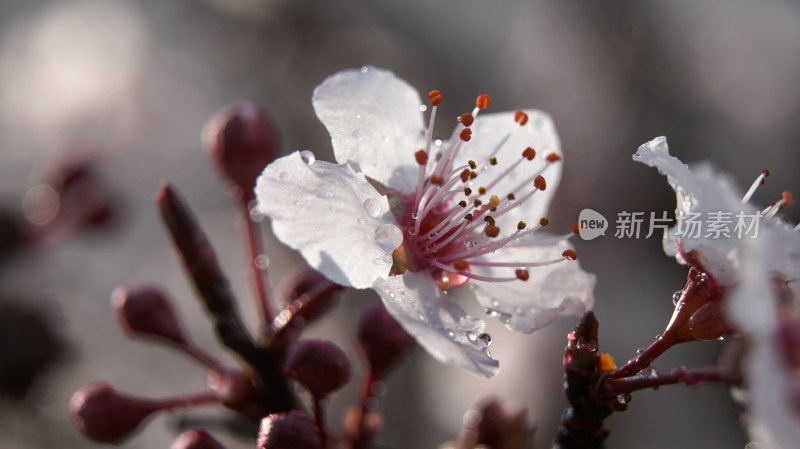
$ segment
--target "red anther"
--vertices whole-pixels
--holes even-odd
[[[491,98],[487,94],[483,94],[478,96],[476,101],[476,105],[478,109],[485,109],[489,107],[491,102]]]
[[[511,193],[507,195],[507,199],[512,201],[516,199],[515,195],[512,193]]]
[[[262,420],[258,435],[257,444],[257,449],[323,449],[324,446],[319,431],[313,421],[300,411],[295,410],[290,412],[269,415]]]
[[[436,175],[432,175],[430,178],[430,183],[435,185],[442,186],[444,183],[444,178],[440,176]]]
[[[571,260],[577,260],[578,256],[576,252],[575,251],[571,249],[566,249],[562,254],[562,256],[567,258]]]
[[[432,90],[428,95],[429,100],[431,101],[431,105],[434,106],[438,106],[443,101],[443,97],[440,91],[438,90]]]
[[[518,269],[514,271],[517,278],[523,281],[527,281],[529,278],[529,272],[525,269]]]
[[[534,179],[534,187],[539,190],[544,191],[546,188],[546,181],[545,179],[541,174]]]
[[[183,433],[174,441],[170,447],[170,449],[226,449],[206,431],[198,429],[192,429]]]
[[[322,399],[345,384],[349,379],[351,371],[347,357],[341,349],[331,342],[324,340],[307,339],[299,341],[292,346],[287,357],[284,370],[287,377],[295,380],[307,389],[316,400]]]
[[[470,128],[465,128],[460,134],[460,139],[466,142],[470,141],[472,132]]]
[[[522,156],[528,160],[530,160],[529,161],[534,159],[536,155],[536,151],[533,148],[529,147],[522,152]]]
[[[790,206],[792,202],[792,196],[790,192],[788,191],[784,191],[783,193],[782,191],[783,206],[781,206],[785,208]]]
[[[179,345],[185,344],[186,340],[181,328],[177,317],[172,307],[163,292],[155,287],[145,285],[127,288],[121,287],[116,289],[112,294],[111,300],[119,325],[126,334],[131,337],[153,337],[165,339]]]
[[[358,324],[357,339],[365,357],[369,363],[371,376],[376,380],[382,378],[414,345],[415,341],[390,314],[382,305],[373,305],[362,309]]]
[[[460,178],[462,182],[466,183],[469,179],[470,171],[469,169],[464,169],[460,174]]]
[[[553,163],[557,162],[561,160],[561,158],[558,154],[554,153],[551,153],[547,155],[546,160],[548,162]]]
[[[454,261],[453,266],[456,270],[463,271],[467,270],[469,267],[468,262],[463,259],[456,259],[458,260]]]
[[[420,165],[426,165],[428,161],[428,155],[424,150],[420,150],[415,153],[415,158],[416,162]]]
[[[578,222],[575,222],[572,226],[572,232],[573,234],[578,235],[580,231],[580,226]]]
[[[461,115],[460,120],[461,124],[467,127],[471,126],[474,122],[474,118],[472,114],[470,113],[465,113]]]
[[[499,227],[492,225],[490,225],[485,228],[484,232],[487,237],[493,238],[498,236],[500,231]]]
[[[516,110],[514,117],[514,121],[518,123],[520,126],[524,126],[528,121],[528,115],[524,112],[520,110],[518,110],[517,112]]]
[[[203,131],[203,143],[214,165],[222,177],[233,182],[237,188],[232,194],[236,199],[247,202],[254,199],[254,188],[256,180],[265,166],[271,162],[278,156],[280,143],[277,128],[269,114],[259,106],[251,103],[242,102],[220,109],[205,125]]]

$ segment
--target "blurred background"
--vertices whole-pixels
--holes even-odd
[[[672,153],[686,162],[708,160],[734,178],[743,191],[765,167],[773,173],[754,199],[758,205],[776,201],[783,190],[797,191],[800,135],[800,4],[785,0],[629,1],[344,0],[333,2],[278,0],[26,0],[0,0],[0,207],[20,214],[25,196],[53,167],[78,158],[92,158],[115,196],[113,225],[100,232],[79,234],[53,249],[16,258],[0,272],[0,291],[7,302],[19,301],[43,310],[69,349],[59,368],[39,382],[24,402],[0,401],[0,448],[93,447],[68,425],[67,404],[72,391],[93,380],[108,380],[122,391],[155,397],[204,389],[204,370],[169,348],[128,341],[118,330],[108,301],[113,288],[145,281],[159,284],[171,291],[191,338],[220,357],[225,358],[171,248],[152,201],[161,181],[172,181],[193,206],[215,246],[253,328],[257,326],[236,207],[225,194],[200,146],[200,128],[215,110],[235,100],[252,100],[265,106],[277,119],[285,151],[313,149],[318,159],[333,160],[329,137],[314,115],[310,101],[312,89],[334,71],[369,64],[391,69],[424,93],[437,88],[446,96],[440,117],[452,117],[471,108],[476,94],[490,93],[494,112],[534,106],[553,115],[563,143],[565,174],[550,214],[554,226],[566,230],[587,206],[614,220],[619,211],[674,212],[674,194],[657,171],[630,160],[638,145],[660,135],[668,136]],[[564,406],[561,365],[565,336],[577,319],[565,319],[531,336],[516,335],[488,316],[501,372],[490,381],[437,363],[420,349],[391,377],[382,407],[388,425],[377,441],[385,448],[434,447],[458,435],[464,413],[484,396],[498,394],[512,407],[527,407],[540,449],[552,439]],[[660,238],[616,240],[612,230],[602,239],[575,242],[584,267],[598,276],[596,292],[601,347],[622,363],[662,331],[672,311],[671,293],[683,286],[687,270],[662,254]],[[637,393],[628,411],[609,418],[609,448],[743,448],[749,439],[737,422],[737,409],[725,387],[670,387]],[[356,362],[353,325],[360,305],[378,300],[372,292],[347,292],[335,312],[308,331],[340,343]],[[676,347],[656,362],[657,369],[711,364],[718,342]],[[176,416],[160,416],[122,448],[167,448],[176,434]],[[264,223],[273,284],[303,261],[273,239]],[[355,382],[334,397],[329,419],[336,424],[357,395]],[[252,448],[255,444],[212,429],[231,448]],[[466,293],[464,303],[473,314],[483,315]],[[441,138],[450,134],[446,120],[439,120]],[[218,416],[212,408],[192,415]],[[797,207],[785,212],[796,223]]]

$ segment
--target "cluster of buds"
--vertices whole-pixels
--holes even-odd
[[[165,343],[187,354],[207,370],[208,390],[193,394],[157,399],[143,399],[120,393],[103,381],[84,386],[73,395],[70,406],[74,427],[86,437],[97,442],[118,443],[129,436],[154,413],[220,403],[251,423],[260,423],[258,447],[264,449],[315,449],[343,445],[354,448],[367,448],[382,426],[374,387],[413,346],[413,341],[382,306],[364,309],[359,325],[358,340],[369,369],[365,376],[360,404],[348,414],[341,434],[334,434],[327,429],[324,416],[328,397],[351,378],[351,364],[343,351],[330,341],[300,338],[304,325],[319,318],[334,305],[334,295],[341,287],[310,270],[302,269],[287,277],[279,290],[285,308],[277,310],[268,279],[260,230],[251,211],[252,191],[261,168],[275,158],[278,146],[276,128],[265,111],[251,104],[239,103],[222,110],[210,120],[204,131],[204,139],[212,162],[229,185],[227,189],[242,213],[255,299],[261,312],[262,326],[256,339],[246,327],[238,311],[237,302],[221,269],[212,246],[185,202],[171,185],[164,186],[158,194],[157,205],[175,248],[201,302],[213,320],[217,337],[240,361],[239,366],[227,366],[191,341],[182,327],[168,294],[156,286],[142,285],[117,288],[111,299],[119,325],[128,337]],[[179,436],[172,447],[184,449],[221,448],[221,444],[204,430],[192,429]],[[304,411],[304,403],[291,386],[294,382],[310,394],[311,411]]]

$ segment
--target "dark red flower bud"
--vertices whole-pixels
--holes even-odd
[[[319,317],[329,310],[334,303],[335,293],[343,287],[329,281],[316,271],[305,268],[293,272],[282,280],[279,290],[280,296],[287,304],[286,308],[276,317],[272,325],[274,335],[271,344],[272,349],[284,348],[296,339],[300,329],[306,324],[311,322]]]
[[[170,449],[224,449],[226,448],[215,439],[206,431],[197,429],[192,429],[181,434],[173,443],[170,447]]]
[[[323,449],[323,444],[319,433],[314,423],[300,411],[295,410],[287,413],[272,414],[262,419],[258,439],[258,449]]]
[[[119,287],[112,293],[111,300],[120,326],[130,337],[154,337],[166,339],[179,345],[186,345],[186,339],[180,327],[176,314],[162,291],[154,286],[143,285],[131,287]]]
[[[358,328],[357,338],[366,358],[370,365],[373,377],[380,378],[400,359],[414,346],[414,340],[386,310],[383,306],[379,305],[367,306],[362,310]]]
[[[45,183],[57,196],[57,213],[59,218],[68,216],[81,221],[84,225],[92,227],[101,227],[110,223],[114,216],[115,209],[113,205],[115,200],[109,192],[105,182],[96,167],[96,161],[90,158],[79,158],[62,163],[46,176]],[[38,185],[35,189],[42,187]]]
[[[320,399],[339,388],[347,382],[350,376],[350,367],[347,357],[341,349],[331,342],[324,340],[306,339],[299,341],[291,347],[286,360],[285,373],[288,377],[297,381],[309,391],[315,399]]]
[[[103,382],[98,382],[86,386],[77,391],[70,400],[70,413],[73,425],[78,431],[86,437],[97,442],[112,443],[119,442],[134,431],[146,417],[158,409],[157,405],[119,394],[109,385]]]
[[[478,409],[475,421],[467,424],[465,434],[473,433],[474,437],[474,445],[482,445],[495,449],[514,449],[528,447],[530,437],[532,433],[526,422],[526,413],[524,409],[509,413],[497,398],[490,398],[481,404]]]
[[[256,180],[266,166],[279,154],[279,138],[277,130],[271,117],[264,109],[252,103],[240,102],[221,109],[205,124],[203,131],[203,143],[213,163],[223,178],[233,182],[237,189],[233,196],[238,200],[248,202],[254,198],[254,189]]]

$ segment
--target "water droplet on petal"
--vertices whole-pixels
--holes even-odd
[[[442,139],[435,139],[434,141],[434,145],[438,147],[441,146],[442,146],[443,142]]]
[[[477,336],[477,341],[478,339],[479,344],[485,348],[487,348],[491,345],[492,341],[492,338],[490,334],[486,333],[481,333],[481,334]]]
[[[363,206],[369,216],[376,218],[381,214],[382,210],[382,204],[380,198],[369,198],[363,202]]]
[[[309,150],[301,150],[300,153],[301,159],[308,165],[312,165],[316,160],[314,153]]]
[[[361,69],[360,68],[362,74],[366,74],[369,70],[369,67],[367,66],[362,66]]]
[[[410,226],[408,229],[408,233],[413,236],[417,234],[416,228],[414,226]]]
[[[617,397],[617,402],[621,404],[625,404],[629,401],[628,400],[627,396],[623,394],[619,394]]]
[[[423,112],[427,111],[427,106],[423,104],[422,103],[419,107],[419,109],[422,113]]]
[[[510,314],[506,313],[501,313],[498,315],[498,319],[504,324],[508,324],[511,320],[512,316]]]
[[[384,224],[376,229],[374,238],[376,243],[382,250],[388,254],[391,254],[403,241],[403,233],[397,226],[390,224]]]
[[[254,264],[258,269],[263,270],[267,269],[269,265],[270,261],[268,256],[264,254],[261,254],[256,256],[254,260]]]
[[[468,331],[467,334],[466,334],[469,341],[474,342],[477,340],[478,334],[474,331]]]

